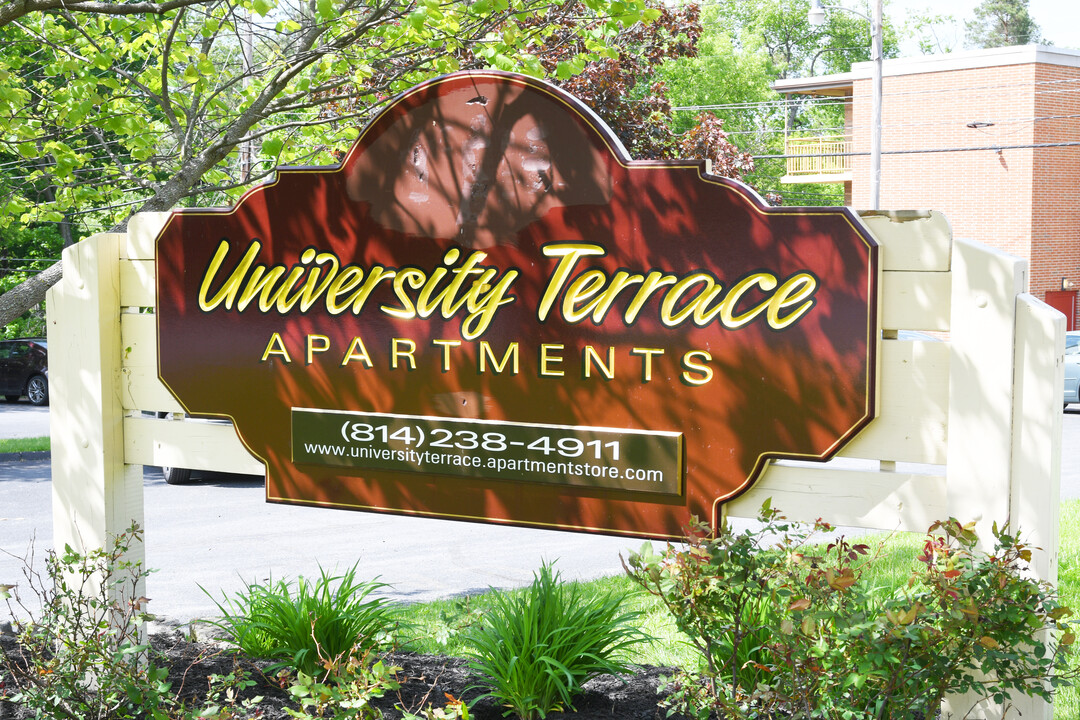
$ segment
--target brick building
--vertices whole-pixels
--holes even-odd
[[[1077,327],[1076,291],[1080,284],[1080,51],[1032,45],[888,60],[883,65],[881,207],[885,209],[933,208],[946,213],[956,236],[972,238],[1030,260],[1030,291],[1066,313],[1069,329]],[[788,139],[787,154],[805,156],[788,160],[784,182],[845,182],[845,201],[858,209],[869,205],[871,94],[871,63],[858,63],[850,73],[779,81],[774,86],[779,93],[845,97],[845,133],[810,133]]]

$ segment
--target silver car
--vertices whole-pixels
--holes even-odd
[[[1080,331],[1070,331],[1066,333],[1064,399],[1064,407],[1072,403],[1080,403]]]

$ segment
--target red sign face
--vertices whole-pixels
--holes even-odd
[[[400,96],[368,127],[339,167],[282,169],[275,182],[252,190],[232,209],[176,211],[157,239],[159,376],[192,415],[230,417],[247,447],[267,464],[267,500],[657,537],[677,536],[692,515],[716,521],[718,505],[748,488],[771,458],[826,459],[873,418],[878,260],[876,244],[848,209],[770,208],[742,184],[708,175],[701,162],[632,162],[607,128],[578,101],[545,83],[513,74],[460,73],[428,82]]]

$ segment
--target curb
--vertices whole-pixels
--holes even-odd
[[[51,451],[29,451],[27,452],[0,453],[0,465],[27,462],[32,462],[51,459]]]

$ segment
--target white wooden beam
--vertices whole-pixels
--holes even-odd
[[[951,274],[946,272],[921,272],[887,271],[882,273],[882,328],[893,330],[948,331],[950,318],[951,292]],[[891,253],[887,247],[885,254]]]
[[[233,426],[229,422],[159,418],[148,416],[131,416],[125,419],[126,462],[155,466],[165,466],[248,474],[265,475],[265,466],[248,451],[239,438]]]
[[[80,552],[107,546],[113,537],[127,530],[134,523],[143,524],[142,467],[124,465],[123,413],[120,388],[121,364],[118,251],[123,235],[99,234],[64,250],[62,280],[48,292],[48,331],[50,367],[50,396],[54,548],[61,549],[68,545]],[[127,559],[141,564],[145,559],[142,543],[132,543]],[[145,593],[140,584],[138,595]]]
[[[878,417],[840,452],[840,456],[898,462],[944,465],[947,457],[949,386],[949,346],[946,342],[894,340],[888,339],[881,342],[881,370],[878,378],[879,392]]]
[[[123,313],[121,317],[122,376],[121,393],[123,408],[130,411],[149,411],[184,412],[183,408],[158,377],[158,362],[156,328],[156,315],[149,313]]]
[[[831,465],[812,466],[775,463],[769,466],[759,481],[749,490],[726,507],[727,514],[732,517],[756,518],[763,501],[772,498],[772,506],[792,520],[812,523],[819,517],[833,524],[891,531],[924,532],[934,520],[939,518],[946,507],[945,481],[943,476],[908,473],[882,473],[875,470],[857,470],[837,468]]]
[[[978,521],[979,534],[992,548],[991,525],[1008,520],[1012,464],[1015,311],[1017,295],[1027,290],[1027,262],[974,241],[958,240],[954,243],[951,335],[948,476],[949,513],[963,522]]]
[[[1064,385],[1064,346],[1066,323],[1064,315],[1028,294],[1021,294],[1016,300],[1015,398],[1014,402],[1012,476],[1010,503],[1010,524],[1013,531],[1020,531],[1022,541],[1034,546],[1030,571],[1038,579],[1056,584],[1058,569],[1062,411],[1062,389]],[[1054,715],[1052,706],[1037,698],[1021,697],[1013,699],[1015,708],[1025,720],[1049,720]]]
[[[136,214],[129,219],[125,238],[120,250],[122,258],[134,260],[154,260],[156,249],[155,240],[171,215],[171,212],[146,212]]]
[[[947,488],[949,515],[964,523],[975,520],[982,550],[993,551],[992,525],[1007,523],[1012,485],[1014,376],[1014,347],[1016,340],[1016,297],[1027,290],[1027,261],[973,241],[957,239],[954,244],[951,319],[950,395]],[[976,693],[948,696],[943,704],[942,717],[1001,718],[1005,708],[989,700],[980,700]]]
[[[887,250],[883,255],[883,270],[948,272],[951,266],[952,232],[948,221],[943,214],[937,211],[918,210],[906,211],[879,211],[860,212],[861,220],[869,227],[873,234]]]

